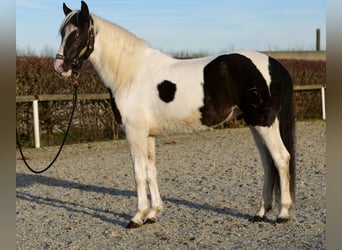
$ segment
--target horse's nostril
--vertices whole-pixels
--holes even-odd
[[[61,66],[61,67],[63,70],[65,72],[71,69],[71,63],[67,62],[64,61],[62,65]]]

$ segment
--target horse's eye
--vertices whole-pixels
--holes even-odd
[[[79,38],[80,37],[80,33],[78,31],[76,34],[76,38]]]

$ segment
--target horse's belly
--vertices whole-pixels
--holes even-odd
[[[173,116],[175,117],[164,117],[162,116],[154,122],[152,124],[149,131],[150,135],[168,134],[173,133],[189,133],[197,131],[201,131],[209,129],[209,127],[202,124],[201,121],[201,113],[197,110],[193,110],[192,112],[188,113],[188,115],[181,117]]]

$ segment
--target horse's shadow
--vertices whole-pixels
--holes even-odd
[[[16,198],[40,205],[47,205],[65,209],[70,212],[82,213],[99,219],[103,221],[122,226],[126,226],[126,222],[130,219],[130,215],[123,213],[117,213],[111,210],[106,210],[88,206],[75,202],[64,201],[59,199],[37,196],[39,195],[33,195],[27,192],[17,190],[16,194]],[[70,181],[57,179],[56,178],[39,175],[26,174],[22,173],[16,173],[16,185],[18,188],[30,186],[34,184],[41,184],[54,187],[61,187],[69,189],[77,189],[85,191],[112,195],[117,196],[136,197],[136,191],[122,190],[114,188],[101,187],[94,185],[88,185]],[[248,220],[252,219],[251,215],[242,213],[228,208],[219,208],[212,206],[209,204],[202,204],[196,203],[182,199],[169,197],[162,197],[163,200],[169,202],[179,205],[184,205],[196,210],[213,211],[217,213]],[[120,218],[125,221],[114,219],[112,218]],[[109,214],[107,216],[103,214]]]

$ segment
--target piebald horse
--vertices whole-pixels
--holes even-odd
[[[290,221],[295,197],[294,119],[292,98],[293,88],[291,77],[285,68],[276,60],[264,54],[250,51],[241,51],[195,59],[183,60],[176,59],[148,46],[146,42],[124,29],[89,12],[87,4],[82,1],[80,10],[71,10],[63,3],[65,18],[60,27],[61,43],[54,65],[55,70],[62,76],[66,78],[79,71],[84,60],[89,59],[103,82],[110,92],[113,111],[117,122],[125,132],[132,158],[137,194],[137,211],[128,224],[126,228],[137,228],[146,223],[155,223],[163,208],[157,181],[157,172],[155,164],[155,136],[165,133],[186,132],[205,130],[217,126],[234,118],[243,119],[250,129],[260,154],[264,172],[264,182],[259,211],[253,217],[253,221],[262,221],[272,206],[273,193],[280,194],[280,209],[276,222]]]

